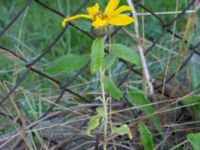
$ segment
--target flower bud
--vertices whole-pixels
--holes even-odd
[[[95,37],[102,37],[108,35],[109,32],[108,27],[109,26],[104,26],[102,27],[97,27],[99,28],[92,27],[91,32]]]

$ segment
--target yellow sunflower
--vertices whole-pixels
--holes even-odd
[[[62,21],[62,26],[65,27],[65,24],[69,21],[79,18],[84,18],[92,20],[92,26],[96,28],[99,28],[105,26],[109,24],[117,26],[124,26],[129,24],[136,21],[135,20],[135,19],[125,14],[122,14],[122,12],[127,11],[131,11],[132,9],[133,8],[126,5],[121,6],[118,8],[117,8],[119,4],[120,0],[109,0],[109,1],[104,12],[101,12],[99,9],[99,4],[97,3],[93,6],[87,8],[87,10],[88,14],[80,14],[66,18]]]

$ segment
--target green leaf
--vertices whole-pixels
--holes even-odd
[[[95,129],[96,128],[100,125],[100,121],[101,117],[98,115],[93,116],[90,120],[89,119],[87,130],[87,135],[91,136],[91,130]]]
[[[112,95],[112,97],[116,99],[116,100],[120,100],[123,95],[119,88],[117,87],[113,81],[113,80],[108,77],[106,77],[105,76],[104,81],[105,90]]]
[[[186,105],[192,105],[191,107],[192,107],[195,113],[195,116],[196,120],[200,120],[200,96],[199,95],[195,95],[195,96],[188,97],[183,100],[183,104]],[[191,104],[195,104],[193,105]]]
[[[70,55],[66,55],[59,58],[48,64],[48,65],[45,69],[46,72],[51,73],[58,73],[65,72],[72,73],[77,70],[81,68],[88,60],[89,62],[89,54],[82,55],[68,54]]]
[[[98,107],[96,110],[96,111],[98,115],[98,116],[103,117],[104,117],[104,108],[102,107]]]
[[[141,140],[145,150],[153,150],[153,144],[152,135],[148,128],[147,128],[143,122],[141,123],[139,123],[139,129]]]
[[[103,68],[106,70],[110,68],[111,68],[111,67],[114,63],[116,59],[116,56],[112,53],[111,53],[107,55],[104,60],[103,64]]]
[[[89,120],[87,129],[87,133],[90,137],[91,135],[91,130],[95,129],[96,128],[100,125],[100,120],[103,116],[104,118],[104,108],[103,107],[99,107],[96,109],[97,115],[95,115]]]
[[[191,134],[193,133],[189,134],[188,133],[187,138],[189,142],[193,147],[194,150],[199,150],[200,148],[200,133]]]
[[[132,49],[131,49],[128,47],[121,44],[113,44],[111,45],[112,53],[114,54],[119,58],[123,59],[131,63],[136,65],[136,68],[137,66],[140,70],[141,66],[141,63],[140,58],[137,52]]]
[[[132,134],[129,127],[125,124],[121,126],[117,128],[118,127],[114,127],[112,131],[112,134],[116,134],[115,133],[122,136],[126,134],[128,135],[129,139],[133,140],[132,139]]]
[[[145,115],[148,115],[150,120],[160,134],[163,135],[163,132],[161,128],[161,123],[158,115],[154,114],[156,112],[154,108],[150,105],[149,101],[145,96],[143,92],[135,87],[131,87],[130,89],[129,87],[128,94],[128,99],[129,101],[132,105],[137,107],[145,113]]]
[[[103,62],[104,54],[104,43],[102,39],[98,38],[96,38],[93,43],[92,45],[91,52],[91,71],[93,74],[96,73],[97,70],[99,69]]]
[[[189,75],[192,85],[193,90],[197,89],[197,87],[198,89],[200,85],[200,81],[199,77],[200,75],[200,71],[199,67],[200,69],[200,64],[199,59],[200,61],[200,56],[196,55],[198,54],[193,54],[193,55],[190,62],[189,63],[189,68],[190,72],[189,70]]]

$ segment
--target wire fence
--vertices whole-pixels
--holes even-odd
[[[91,101],[89,100],[75,91],[68,88],[77,78],[78,76],[82,74],[85,69],[89,67],[90,61],[89,61],[79,70],[76,73],[72,78],[65,83],[61,83],[59,80],[54,77],[52,77],[40,70],[35,68],[34,65],[38,63],[46,54],[50,52],[52,48],[61,38],[68,28],[70,26],[81,32],[86,35],[90,38],[95,38],[91,34],[78,27],[70,21],[65,28],[63,28],[60,32],[49,44],[36,58],[31,61],[22,56],[1,44],[0,45],[0,49],[13,56],[19,61],[23,63],[26,68],[25,73],[19,78],[14,86],[10,90],[0,101],[0,106],[2,106],[23,82],[26,82],[27,77],[28,77],[30,72],[33,72],[44,78],[45,78],[54,83],[57,84],[60,90],[60,93],[54,102],[54,103],[58,104],[62,98],[66,91],[67,92],[87,102]],[[145,12],[149,14],[159,21],[159,22],[162,27],[162,32],[159,33],[159,35],[146,50],[145,55],[146,55],[152,52],[156,46],[164,36],[167,33],[172,35],[179,40],[182,41],[184,40],[184,43],[189,43],[185,38],[171,30],[170,28],[173,24],[175,22],[184,16],[190,10],[193,5],[199,5],[200,1],[198,0],[191,0],[185,8],[181,11],[171,20],[167,22],[161,18],[159,14],[153,11],[146,6],[142,4],[140,0],[132,0],[136,7],[145,10]],[[27,0],[24,5],[12,18],[4,27],[0,32],[0,39],[7,30],[13,26],[18,19],[32,3],[34,1],[38,4],[42,6],[40,9],[44,9],[51,12],[64,18],[66,16],[59,11],[50,7],[40,0]],[[199,48],[200,50],[200,40],[198,43],[190,44],[189,49],[190,51],[184,59],[176,72],[168,75],[166,80],[159,84],[154,84],[154,89],[157,91],[161,90],[165,84],[169,82],[174,78],[176,74],[182,70],[188,63],[194,54],[200,55]],[[130,70],[119,83],[119,87],[124,82],[125,82],[131,70],[142,77],[143,72],[139,72],[131,65],[131,69],[128,63],[120,59]],[[76,10],[71,14],[74,15],[79,13],[81,9],[85,7],[90,0],[84,0]],[[52,111],[55,105],[51,103],[48,109],[40,118],[41,119],[47,116]],[[112,31],[111,37],[115,36],[121,29],[120,27]],[[8,116],[1,111],[1,115],[9,117]],[[35,125],[31,127],[32,129]]]

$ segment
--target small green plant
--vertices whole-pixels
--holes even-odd
[[[134,63],[138,67],[140,67],[140,62],[139,57],[136,52],[133,51],[127,47],[123,45],[119,44],[112,44],[108,45],[109,53],[106,57],[104,51],[106,47],[104,42],[103,37],[107,35],[110,36],[109,29],[109,25],[124,26],[134,22],[136,20],[128,15],[120,14],[125,11],[130,11],[133,9],[130,7],[125,5],[117,8],[119,4],[120,0],[110,0],[106,7],[104,12],[99,10],[99,4],[97,3],[93,6],[87,8],[88,14],[81,14],[70,17],[63,20],[62,24],[63,28],[67,22],[81,17],[86,18],[92,20],[92,27],[93,25],[92,32],[95,37],[96,37],[92,44],[91,53],[91,74],[99,73],[99,78],[101,90],[101,97],[97,97],[102,103],[103,107],[96,110],[97,114],[93,116],[90,120],[88,124],[87,134],[91,136],[91,131],[99,126],[102,121],[104,128],[104,144],[103,149],[106,150],[107,146],[108,114],[108,100],[106,97],[106,91],[116,100],[120,100],[123,94],[122,93],[115,84],[111,78],[105,76],[106,71],[109,70],[117,58],[121,58],[129,62]],[[113,128],[112,133],[115,133],[121,135],[127,134],[131,140],[132,136],[130,130],[127,125],[123,125],[118,128]]]

